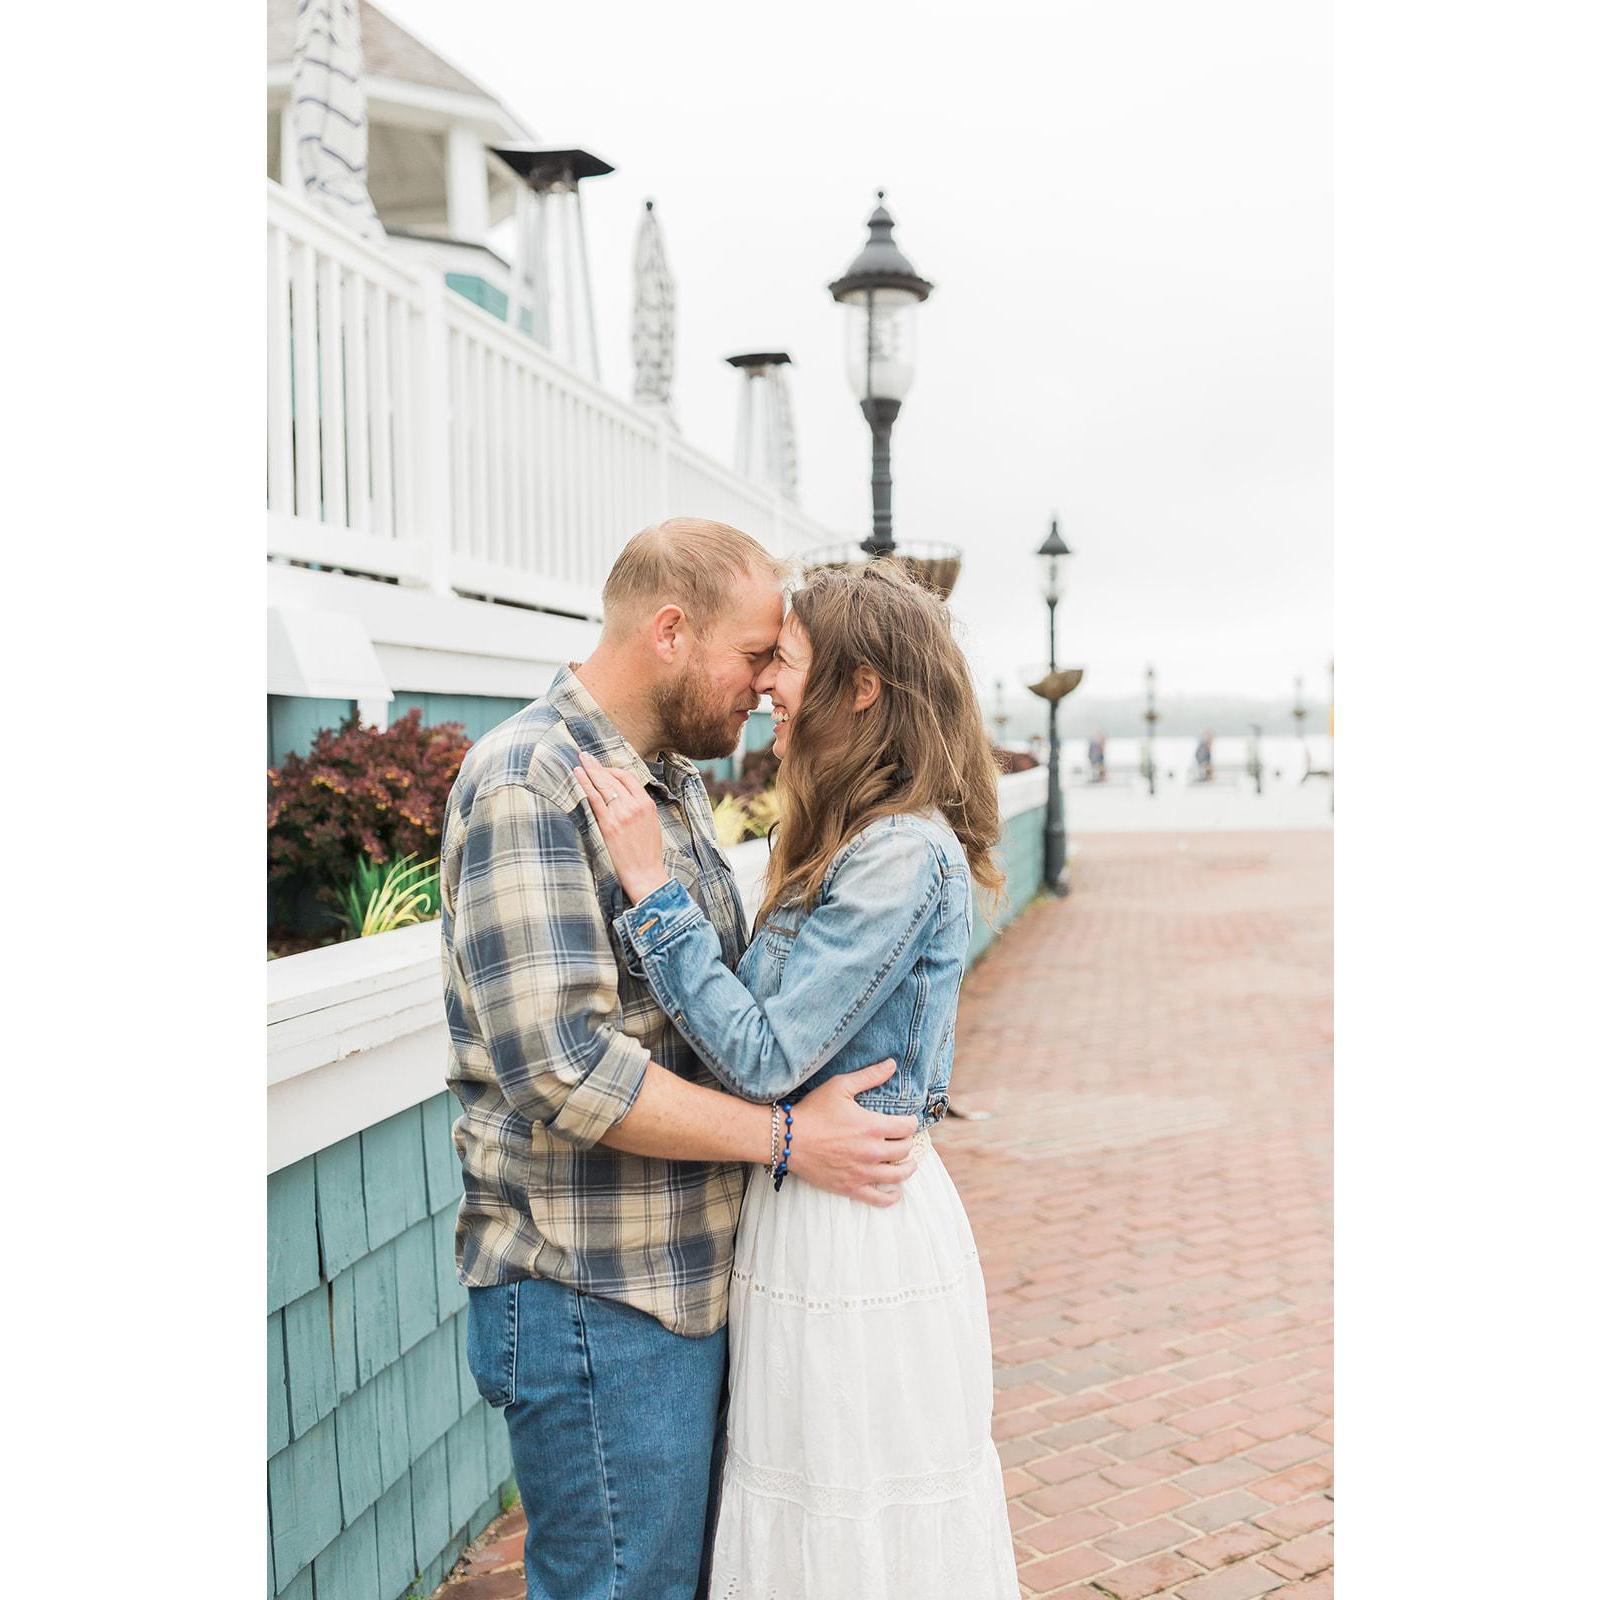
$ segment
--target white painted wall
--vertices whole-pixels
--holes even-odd
[[[473,128],[460,123],[451,123],[447,133],[447,217],[449,232],[453,238],[471,243],[486,243],[489,228],[489,187],[485,147],[482,139]]]

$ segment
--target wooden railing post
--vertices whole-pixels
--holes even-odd
[[[444,274],[429,267],[420,273],[420,382],[416,415],[417,436],[412,443],[418,465],[418,524],[424,551],[420,584],[442,595],[451,593],[453,527],[450,435],[454,397],[450,384]]]
[[[670,448],[671,444],[671,431],[664,412],[657,414],[655,421],[656,479],[656,506],[651,521],[658,522],[676,514],[671,502]]]
[[[781,494],[776,488],[768,485],[768,528],[767,545],[772,554],[784,560],[794,553],[789,547],[792,543],[785,515],[785,503]]]

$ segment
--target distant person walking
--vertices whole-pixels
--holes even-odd
[[[1197,770],[1197,782],[1208,783],[1214,779],[1213,753],[1214,732],[1208,728],[1202,734],[1195,750],[1195,759]]]
[[[1102,731],[1096,731],[1089,742],[1088,751],[1088,758],[1091,771],[1091,782],[1098,784],[1106,781],[1106,734]]]

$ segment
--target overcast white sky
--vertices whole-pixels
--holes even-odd
[[[1055,509],[1076,555],[1061,620],[1063,658],[1088,668],[1083,694],[1131,694],[1153,660],[1168,692],[1286,695],[1297,672],[1320,694],[1332,643],[1332,117],[1330,8],[1303,0],[1068,0],[1032,5],[653,3],[513,4],[503,0],[379,0],[386,11],[504,100],[543,140],[593,149],[618,169],[585,189],[604,381],[628,393],[632,239],[644,196],[656,200],[680,301],[676,408],[689,439],[730,460],[739,377],[721,358],[742,349],[786,348],[792,355],[803,508],[851,537],[870,528],[867,430],[844,381],[842,314],[825,292],[861,246],[876,187],[885,185],[903,249],[937,289],[920,314],[918,377],[894,432],[896,536],[952,540],[967,553],[953,601],[988,702],[998,675],[1018,697],[1019,669],[1043,658],[1044,614],[1030,560]]]

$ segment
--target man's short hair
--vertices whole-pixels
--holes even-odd
[[[701,518],[676,517],[648,527],[635,534],[620,553],[604,585],[602,596],[606,628],[623,626],[670,603],[679,606],[692,626],[700,630],[711,626],[726,608],[733,586],[741,576],[768,576],[781,583],[787,567],[749,535],[729,525]]]

